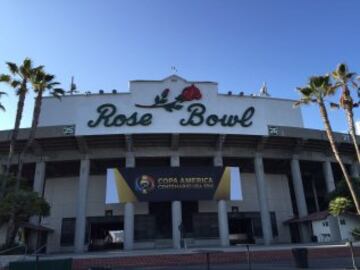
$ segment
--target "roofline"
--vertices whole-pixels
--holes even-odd
[[[213,81],[189,81],[180,76],[179,76],[175,74],[168,76],[161,80],[132,80],[128,81],[131,83],[136,82],[144,82],[157,83],[165,81],[173,77],[175,77],[184,81],[188,83],[204,83],[218,85],[218,83]]]

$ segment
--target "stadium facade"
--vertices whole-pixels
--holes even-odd
[[[30,235],[36,234],[36,247],[46,245],[46,252],[84,252],[90,250],[122,248],[127,250],[149,248],[179,248],[183,246],[228,246],[235,243],[271,244],[314,241],[311,225],[306,219],[307,215],[327,209],[326,196],[341,178],[341,173],[333,157],[324,131],[304,128],[301,110],[292,106],[294,101],[270,97],[264,90],[261,95],[245,95],[241,93],[218,93],[218,83],[199,81],[188,81],[176,75],[157,81],[138,80],[130,81],[129,92],[92,93],[65,96],[60,100],[50,97],[44,98],[39,127],[35,141],[26,159],[23,175],[40,195],[45,197],[51,207],[51,215],[43,218],[34,217],[22,228]],[[349,135],[336,133],[336,141],[348,169],[354,177],[360,174]],[[0,160],[5,164],[8,148],[10,131],[0,131]],[[340,222],[335,218],[330,218],[329,225],[332,240],[339,240]],[[112,187],[109,183],[109,169],[116,169],[119,182]],[[22,128],[17,146],[17,151],[23,147],[29,131]],[[0,232],[0,242],[4,240],[5,225]],[[233,179],[234,168],[240,173]],[[118,201],[108,201],[111,196]]]

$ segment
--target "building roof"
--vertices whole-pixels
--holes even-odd
[[[36,225],[31,223],[25,222],[27,223],[22,223],[20,227],[25,229],[34,230],[32,231],[47,232],[53,232],[54,230],[50,228],[40,225]]]
[[[284,221],[284,224],[299,223],[314,221],[322,220],[327,218],[330,215],[328,211],[327,210],[325,211],[315,212],[303,217],[294,217],[288,220]]]

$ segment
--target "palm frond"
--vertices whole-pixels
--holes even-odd
[[[53,89],[55,85],[56,86],[61,84],[58,82],[53,82],[48,84],[47,84],[46,88],[49,90]]]
[[[6,74],[0,74],[0,82],[10,83],[11,79],[11,76]]]
[[[24,69],[29,70],[33,69],[32,68],[32,60],[29,58],[25,58],[24,62],[23,60],[23,65]]]
[[[52,91],[53,96],[55,94],[60,95],[64,95],[65,94],[65,90],[61,88],[54,88]]]
[[[340,63],[337,67],[336,69],[336,73],[340,76],[346,76],[346,75],[348,72],[348,68],[346,64],[345,63]]]
[[[44,79],[45,82],[51,82],[55,77],[55,75],[47,74],[45,74]]]
[[[18,88],[21,84],[21,82],[17,80],[13,80],[10,84],[13,88]]]
[[[298,87],[297,90],[301,93],[303,97],[307,98],[312,96],[313,94],[313,89],[309,88],[311,87],[305,86],[307,87]]]
[[[293,103],[293,107],[295,108],[300,106],[302,105],[306,105],[312,102],[312,99],[310,98],[301,98],[301,99]]]
[[[17,74],[19,72],[19,68],[18,68],[17,64],[16,64],[12,62],[6,62],[6,63],[8,67],[8,68],[13,75]]]

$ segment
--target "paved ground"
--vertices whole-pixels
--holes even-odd
[[[277,270],[275,269],[283,270],[287,270],[300,269],[295,267],[293,261],[283,261],[285,262],[267,263],[255,263],[249,266],[248,264],[234,264],[228,265],[224,264],[218,265],[210,265],[210,270]],[[309,262],[309,269],[317,270],[333,270],[354,269],[352,266],[352,261],[348,258],[333,258],[331,259],[320,259],[314,260]],[[112,270],[176,270],[208,270],[207,265],[197,265],[195,266],[188,265],[184,266],[175,266],[171,267],[167,266],[161,267],[147,267],[125,268],[112,268]],[[358,266],[360,267],[360,256],[356,260]]]

